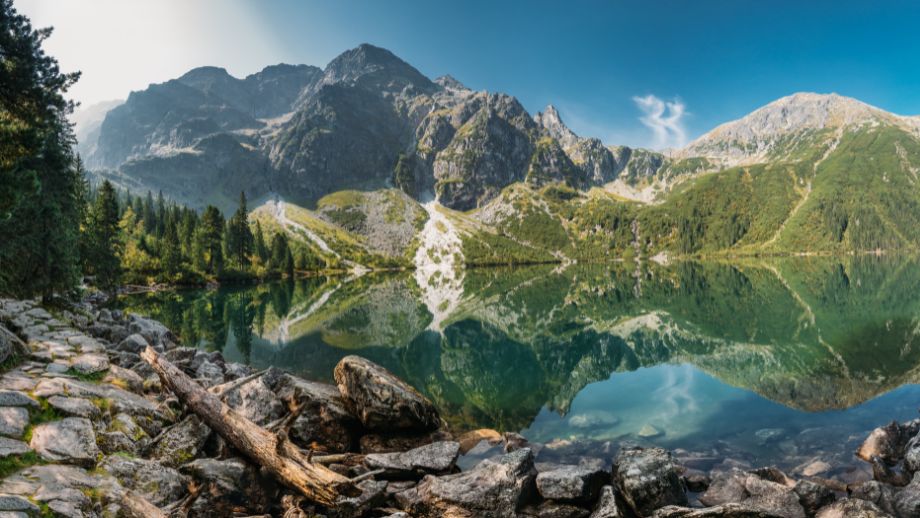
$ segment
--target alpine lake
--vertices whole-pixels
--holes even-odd
[[[920,261],[906,257],[853,256],[844,258],[755,259],[732,262],[617,263],[610,265],[556,265],[466,270],[445,287],[421,282],[413,272],[320,277],[258,285],[122,296],[119,307],[159,319],[180,335],[182,343],[222,352],[228,361],[244,362],[259,368],[274,366],[308,379],[333,383],[333,368],[343,356],[356,354],[381,364],[433,400],[454,432],[483,428],[519,432],[531,441],[566,447],[574,455],[607,455],[611,444],[659,445],[700,461],[774,465],[791,472],[842,478],[867,478],[868,465],[855,458],[854,451],[874,427],[917,417],[920,389]]]

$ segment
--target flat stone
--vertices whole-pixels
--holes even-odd
[[[94,338],[84,335],[75,335],[67,338],[67,342],[83,353],[102,352],[106,349],[104,345]]]
[[[0,435],[3,435],[16,438],[21,437],[29,423],[29,413],[27,409],[22,407],[0,407]]]
[[[79,417],[94,418],[101,415],[101,410],[89,400],[81,398],[58,396],[53,396],[47,400],[49,405],[58,410],[66,414]]]
[[[35,399],[22,392],[14,390],[0,390],[0,406],[27,406],[36,408],[40,405]]]
[[[25,442],[0,436],[0,458],[4,458],[11,455],[20,455],[32,451],[32,449]]]
[[[47,364],[46,372],[53,374],[61,374],[65,373],[70,369],[70,365],[66,363],[54,362]]]
[[[57,378],[42,379],[34,389],[33,394],[38,397],[50,397],[55,395],[90,398],[102,398],[111,400],[112,408],[117,412],[124,412],[134,415],[142,415],[162,420],[162,416],[154,403],[136,394],[129,392],[108,384],[93,384],[70,378],[56,377]]]
[[[452,441],[440,441],[404,452],[390,453],[370,454],[365,457],[365,464],[372,469],[386,469],[388,474],[392,476],[409,476],[430,473],[434,474],[445,473],[452,469],[459,454],[459,443]]]
[[[0,511],[20,511],[30,513],[38,513],[40,509],[37,505],[22,497],[14,495],[4,494],[0,494]]]
[[[21,371],[18,370],[7,373],[0,377],[0,389],[16,391],[32,391],[38,382],[38,380],[32,377],[27,375]]]
[[[85,375],[89,375],[103,372],[109,369],[109,362],[108,358],[105,354],[91,353],[86,354],[81,354],[70,359],[70,366],[76,371]]]
[[[91,422],[85,418],[70,417],[57,421],[38,425],[33,430],[30,446],[44,458],[49,461],[69,463],[79,465],[90,466],[94,465],[99,452]]]

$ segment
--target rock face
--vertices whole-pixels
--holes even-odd
[[[347,407],[361,422],[364,426],[372,430],[386,431],[415,431],[419,432],[433,430],[440,426],[440,417],[432,403],[414,389],[382,367],[357,356],[347,356],[341,360],[335,368],[334,375],[336,382]]]
[[[686,489],[678,470],[678,466],[669,452],[658,448],[633,448],[621,450],[616,459],[616,467],[613,474],[623,498],[634,511],[641,516],[651,515],[656,509],[670,505],[687,505]]]
[[[485,204],[513,181],[527,181],[537,185],[559,181],[578,188],[613,181],[625,171],[649,169],[629,166],[633,156],[628,148],[607,149],[598,139],[582,139],[565,127],[554,107],[532,118],[515,98],[507,94],[472,91],[450,76],[433,81],[387,50],[364,44],[340,54],[323,69],[307,66],[276,65],[240,80],[218,67],[200,67],[178,78],[132,93],[124,103],[109,110],[97,131],[82,134],[93,142],[80,142],[83,149],[92,150],[86,161],[91,169],[118,169],[119,174],[97,173],[136,190],[163,190],[169,197],[197,207],[215,199],[234,199],[241,190],[255,198],[273,191],[296,203],[306,204],[332,192],[347,189],[367,190],[393,184],[415,198],[432,193],[447,207],[464,210]]]
[[[484,461],[468,472],[440,477],[426,477],[417,487],[411,511],[417,516],[436,517],[444,516],[471,517],[475,516],[487,518],[514,517],[518,509],[533,495],[536,472],[533,461],[533,454],[528,448],[504,456],[496,461],[488,460]]]

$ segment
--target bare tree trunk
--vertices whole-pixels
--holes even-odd
[[[359,492],[350,480],[321,465],[313,463],[303,452],[285,437],[273,434],[250,421],[222,402],[217,395],[208,392],[183,372],[148,346],[141,356],[151,365],[166,386],[211,428],[238,450],[271,473],[282,482],[299,491],[310,500],[328,506],[333,506],[338,496],[356,496]]]

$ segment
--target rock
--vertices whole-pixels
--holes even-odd
[[[293,440],[303,446],[318,451],[352,451],[356,445],[360,431],[360,423],[347,411],[337,388],[332,385],[306,381],[286,374],[280,381],[277,393],[282,400],[295,402],[296,406],[303,409],[291,426],[290,435]]]
[[[611,412],[602,410],[596,410],[572,415],[568,418],[569,426],[580,429],[587,429],[605,426],[613,426],[619,422],[619,418]]]
[[[746,505],[734,503],[730,503],[701,509],[693,509],[684,507],[670,506],[660,509],[654,514],[654,518],[781,518],[783,516],[754,508]]]
[[[443,441],[430,444],[404,452],[394,453],[368,454],[363,462],[371,469],[386,469],[385,475],[392,477],[407,477],[420,476],[427,473],[434,474],[447,473],[453,468],[459,454],[459,443],[451,441]]]
[[[711,478],[705,473],[701,471],[693,469],[686,469],[683,475],[683,478],[689,491],[696,492],[703,492],[707,490],[711,482]]]
[[[5,407],[15,407],[17,406],[22,407],[29,406],[27,407],[39,408],[39,403],[35,400],[24,393],[16,390],[0,390],[0,406]]]
[[[4,362],[14,355],[22,355],[26,353],[28,349],[24,343],[17,336],[2,325],[0,325],[0,363]]]
[[[37,514],[40,510],[38,506],[25,498],[16,495],[0,494],[0,512],[21,512],[28,513],[28,515]]]
[[[781,439],[785,434],[785,430],[780,428],[764,428],[756,431],[754,435],[758,443],[762,445]]]
[[[590,511],[572,504],[548,501],[544,501],[537,505],[528,506],[521,510],[518,516],[523,517],[546,518],[588,518]]]
[[[851,498],[859,499],[871,502],[888,514],[894,514],[894,500],[896,492],[892,486],[878,482],[874,480],[870,480],[851,486],[847,488]]]
[[[17,440],[4,437],[0,437],[0,459],[13,455],[20,455],[32,451],[32,450],[27,443]]]
[[[188,463],[180,468],[181,472],[194,478],[199,484],[199,495],[193,506],[191,514],[195,516],[232,516],[243,507],[253,514],[259,513],[269,508],[275,503],[278,486],[270,479],[263,477],[256,468],[239,458],[221,459],[201,458]]]
[[[157,460],[167,466],[176,467],[189,462],[199,455],[211,433],[211,429],[199,419],[197,415],[192,414],[179,423],[158,436],[148,449],[148,457],[153,460]]]
[[[158,462],[154,461],[117,455],[113,455],[105,458],[99,465],[99,469],[115,477],[123,485],[138,492],[153,504],[160,507],[179,500],[185,495],[188,478],[174,469],[164,466]]]
[[[857,456],[863,460],[870,462],[876,457],[889,464],[894,465],[904,454],[904,450],[911,438],[915,436],[920,428],[920,419],[903,424],[892,422],[885,426],[873,430],[857,451]]]
[[[149,443],[150,436],[143,427],[139,425],[135,419],[131,415],[124,413],[118,413],[112,419],[109,427],[110,431],[122,432],[130,440],[134,443],[139,443],[138,446],[146,447]]]
[[[149,343],[141,334],[132,334],[128,336],[117,345],[117,350],[127,352],[138,354],[145,350]]]
[[[108,455],[119,453],[137,454],[140,449],[138,445],[127,436],[124,432],[118,431],[105,431],[97,433],[97,444],[101,451]]]
[[[540,472],[536,478],[536,483],[539,493],[546,499],[576,502],[593,502],[596,498],[600,489],[609,478],[609,473],[597,467],[581,466],[562,466],[551,470]]]
[[[823,508],[817,513],[816,518],[893,518],[890,514],[886,513],[873,503],[857,499],[845,498]]]
[[[70,417],[60,420],[38,425],[33,429],[30,445],[40,456],[49,461],[67,463],[93,467],[99,452],[91,422],[87,418]]]
[[[208,361],[203,361],[198,366],[195,372],[195,377],[200,383],[206,387],[209,387],[221,384],[225,381],[223,369],[218,364]]]
[[[65,414],[78,417],[95,418],[101,415],[101,410],[89,400],[81,398],[68,397],[62,396],[53,396],[47,400],[49,405],[55,409]]]
[[[16,438],[22,437],[29,422],[29,413],[27,409],[22,407],[0,407],[0,435],[3,435]]]
[[[836,499],[834,492],[824,485],[805,479],[801,479],[795,484],[794,491],[798,495],[800,504],[803,508],[807,516],[814,516],[819,509],[833,503]]]
[[[502,442],[502,435],[498,432],[492,429],[478,429],[463,434],[457,439],[460,445],[460,454],[464,455],[478,445],[480,442],[485,441],[491,445],[495,445]]]
[[[686,489],[680,476],[678,468],[670,453],[660,448],[627,448],[620,451],[615,461],[614,476],[620,493],[628,505],[640,516],[650,515],[654,510],[669,505],[687,505]]]
[[[222,398],[227,405],[236,410],[245,417],[257,424],[264,425],[278,419],[285,413],[285,409],[281,401],[266,380],[266,376],[263,375],[240,386],[222,394]],[[214,390],[220,390],[219,384]]]
[[[111,384],[128,391],[139,394],[143,392],[143,379],[137,373],[132,370],[115,365],[111,365],[108,372],[102,381]]]
[[[613,486],[607,485],[602,487],[599,498],[589,518],[622,518],[626,516],[625,511],[620,506],[617,495],[616,490]]]
[[[410,514],[423,517],[462,516],[473,516],[487,518],[514,517],[519,509],[533,496],[536,473],[534,466],[532,452],[526,448],[503,456],[497,460],[485,460],[471,470],[463,473],[438,477],[426,476],[413,491],[414,496],[403,496],[412,500]]]
[[[893,501],[895,513],[899,516],[906,517],[915,517],[920,516],[920,473],[916,473],[910,483],[897,492]]]
[[[707,506],[715,506],[732,503],[738,503],[750,508],[789,518],[805,518],[805,512],[799,501],[799,495],[794,491],[794,487],[785,475],[777,470],[763,469],[758,472],[743,472],[734,468],[733,470],[716,474],[708,490],[699,497],[700,502]]]
[[[334,372],[336,382],[347,407],[361,422],[364,426],[372,430],[383,431],[409,430],[418,431],[425,431],[437,429],[441,423],[439,415],[433,404],[409,385],[400,380],[384,368],[358,356],[347,356],[338,363]]]
[[[388,453],[405,451],[439,441],[447,441],[452,440],[452,436],[447,432],[439,430],[435,432],[423,434],[403,435],[395,435],[369,434],[361,436],[359,443],[361,452],[366,454],[375,453]]]
[[[148,342],[152,345],[159,345],[164,347],[165,350],[174,347],[175,337],[169,329],[161,323],[154,320],[145,318],[131,314],[131,322],[128,327],[128,331],[133,334],[140,334]]]
[[[649,424],[645,424],[637,433],[638,436],[644,438],[653,438],[662,435],[662,431]]]
[[[810,463],[804,467],[801,471],[803,476],[808,477],[816,476],[829,471],[833,468],[829,463],[819,460],[817,460]]]
[[[162,416],[154,403],[136,394],[129,392],[108,384],[94,384],[68,378],[50,378],[41,380],[32,392],[38,397],[50,397],[56,395],[73,397],[98,398],[110,400],[112,409],[116,412],[123,412],[136,416],[143,416],[163,420]]]
[[[508,453],[525,448],[529,448],[533,449],[537,447],[537,445],[531,446],[525,437],[515,432],[505,432],[503,435],[504,447],[504,451]]]
[[[86,354],[81,354],[75,357],[70,360],[70,367],[78,373],[86,375],[90,375],[103,372],[109,369],[109,361],[107,356],[103,354],[91,353]]]

